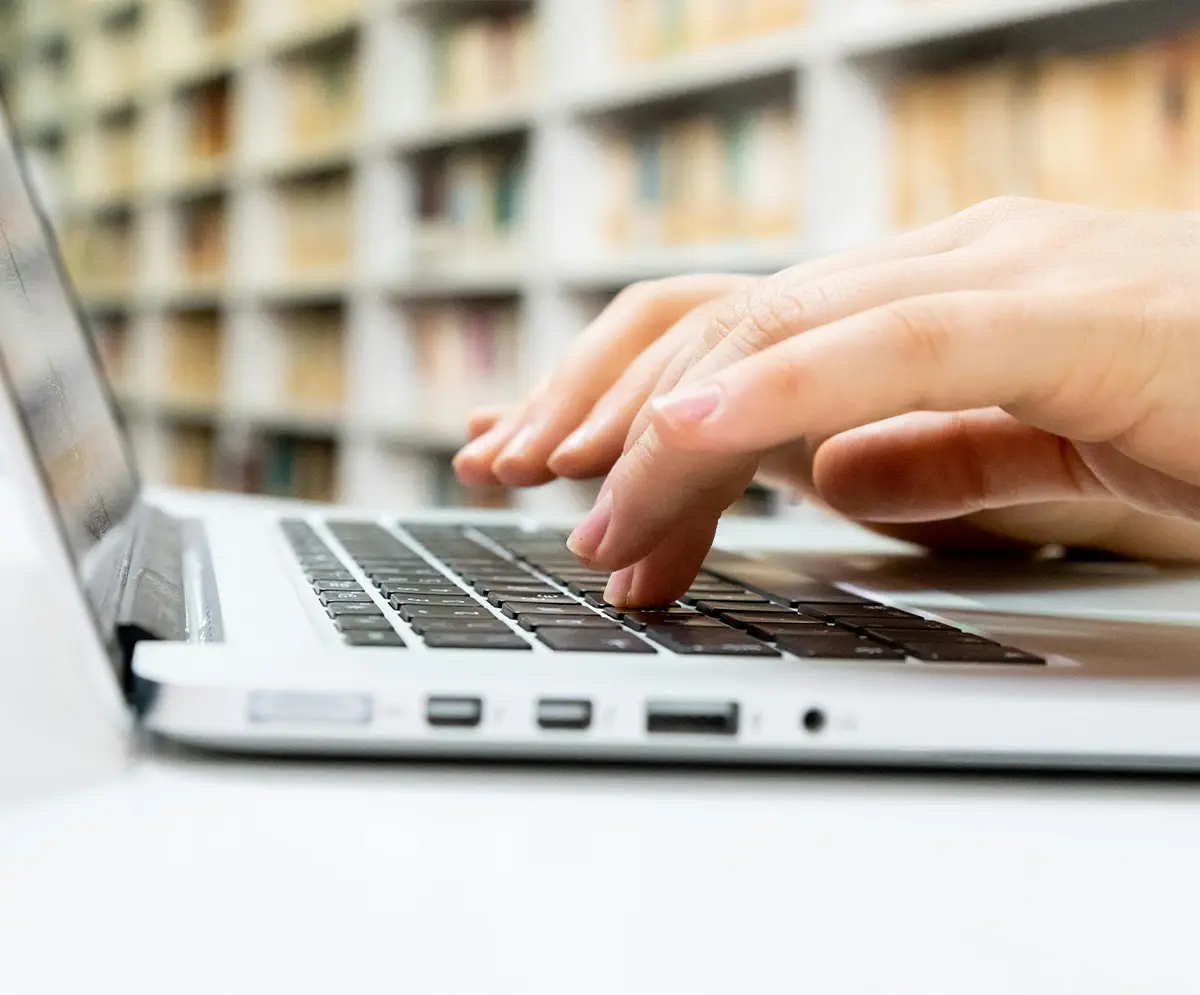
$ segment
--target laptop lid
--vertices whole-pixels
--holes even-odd
[[[0,114],[0,376],[33,472],[21,475],[22,496],[28,506],[39,502],[70,565],[86,606],[116,667],[121,662],[116,647],[116,622],[132,546],[141,490],[131,448],[84,317],[67,275],[48,221],[34,193],[25,161],[14,143],[7,114]]]

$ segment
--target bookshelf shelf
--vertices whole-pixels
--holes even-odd
[[[472,403],[509,403],[548,372],[563,349],[623,285],[689,271],[769,273],[900,228],[905,151],[897,142],[897,102],[934,67],[967,69],[1000,54],[1034,60],[1083,38],[1120,46],[1200,26],[1196,0],[808,0],[745,0],[671,5],[685,20],[669,24],[653,15],[630,35],[630,13],[668,9],[644,0],[11,0],[19,13],[4,74],[20,131],[32,144],[64,230],[64,250],[80,284],[152,479],[396,506],[417,500],[491,506],[504,500],[531,511],[579,509],[595,491],[566,484],[519,495],[463,492],[449,466]],[[704,17],[733,17],[737,29],[717,32]],[[135,168],[123,174],[120,163],[131,147]],[[746,505],[779,504],[756,492]]]
[[[814,48],[807,30],[793,29],[761,37],[619,69],[613,74],[615,81],[568,98],[565,107],[576,115],[590,116],[612,113],[628,108],[663,102],[706,91],[731,88],[790,75],[807,68]]]

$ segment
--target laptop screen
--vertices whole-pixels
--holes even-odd
[[[7,120],[0,113],[0,360],[19,416],[88,601],[104,634],[113,633],[139,487],[130,452],[93,344],[71,292],[46,221],[35,199],[20,155],[12,141]]]

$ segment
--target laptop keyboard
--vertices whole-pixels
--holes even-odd
[[[291,518],[282,522],[282,532],[332,624],[350,647],[404,648],[407,640],[430,648],[529,652],[535,640],[552,651],[647,655],[663,650],[682,656],[798,657],[807,659],[1039,665],[1043,658],[759,561],[720,561],[701,574],[680,602],[651,609],[622,610],[603,601],[609,574],[584,567],[565,547],[566,534],[555,531],[528,532],[517,528],[401,524],[402,538],[374,523],[330,521],[325,526],[368,583],[364,584],[308,522]],[[402,635],[389,616],[393,612],[412,632]]]

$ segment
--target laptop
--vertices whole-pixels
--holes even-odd
[[[1014,570],[987,563],[940,564],[920,557],[803,557],[791,552],[716,550],[684,600],[652,611],[616,611],[602,601],[607,576],[582,567],[564,548],[567,530],[499,514],[357,515],[345,509],[317,508],[281,517],[250,497],[221,499],[186,517],[157,506],[143,486],[97,355],[8,128],[0,140],[0,438],[11,452],[8,466],[52,575],[47,595],[89,649],[89,670],[151,734],[205,748],[243,752],[769,763],[997,764],[1141,768],[1200,766],[1200,631],[1194,617],[1153,616],[1163,605],[1200,592],[1196,574],[1139,565],[1056,562]]]

